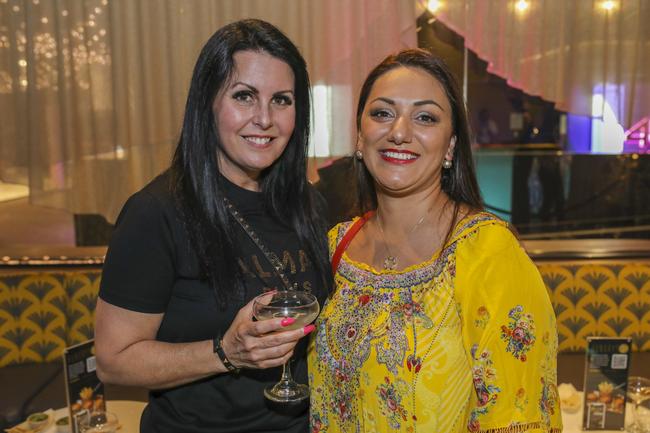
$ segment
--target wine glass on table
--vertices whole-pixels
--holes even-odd
[[[284,330],[294,330],[305,326],[314,321],[318,315],[320,307],[317,298],[309,292],[298,290],[280,290],[273,292],[269,292],[256,297],[253,304],[254,317],[259,321],[277,318],[291,318],[295,321]],[[309,387],[304,384],[299,384],[294,381],[287,361],[283,367],[282,377],[279,382],[266,388],[264,392],[265,397],[273,402],[284,403],[293,403],[309,398]]]
[[[119,428],[118,418],[112,413],[99,410],[92,412],[86,417],[79,422],[79,433],[116,433]]]
[[[627,427],[626,431],[633,433],[641,433],[644,431],[639,421],[638,409],[640,404],[649,399],[650,399],[650,379],[638,376],[632,376],[628,378],[627,389],[627,397],[632,400],[634,404],[634,408],[633,412],[634,416],[634,422]]]

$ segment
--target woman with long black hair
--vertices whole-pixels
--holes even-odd
[[[267,406],[262,390],[280,378],[279,366],[294,356],[293,371],[299,381],[307,382],[304,337],[314,326],[285,331],[292,319],[252,320],[252,299],[267,288],[293,286],[310,289],[323,301],[329,284],[325,223],[319,219],[316,198],[305,177],[310,108],[309,81],[303,57],[291,41],[275,27],[260,20],[243,20],[220,28],[206,43],[197,61],[190,86],[181,136],[170,169],[130,198],[119,216],[106,258],[96,313],[96,345],[99,377],[106,382],[150,388],[150,400],[141,420],[142,432],[295,432],[307,430],[306,406],[287,411]]]

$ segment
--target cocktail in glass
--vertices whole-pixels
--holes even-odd
[[[319,304],[317,298],[309,292],[298,290],[281,290],[260,295],[254,300],[253,307],[254,316],[258,321],[278,318],[293,318],[294,322],[283,329],[288,331],[306,326],[315,320],[319,312]],[[280,403],[293,403],[309,398],[309,389],[307,385],[296,383],[292,377],[289,365],[285,363],[280,381],[274,385],[267,387],[264,392],[265,397],[272,401]]]

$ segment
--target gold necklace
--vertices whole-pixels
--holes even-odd
[[[388,245],[379,213],[379,209],[376,210],[377,221],[384,243],[384,247],[387,254],[383,262],[383,268],[386,270],[397,270],[398,261],[397,256],[393,254]],[[422,216],[411,229],[407,234],[407,236],[410,236],[424,220],[427,215],[429,214],[433,207],[433,204]]]

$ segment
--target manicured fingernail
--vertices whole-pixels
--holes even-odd
[[[289,318],[285,318],[281,321],[281,325],[285,327],[290,325],[294,323],[295,321],[295,319],[293,318],[287,317]]]
[[[315,329],[315,325],[311,324],[306,326],[303,329],[304,335],[308,335],[309,334]]]

